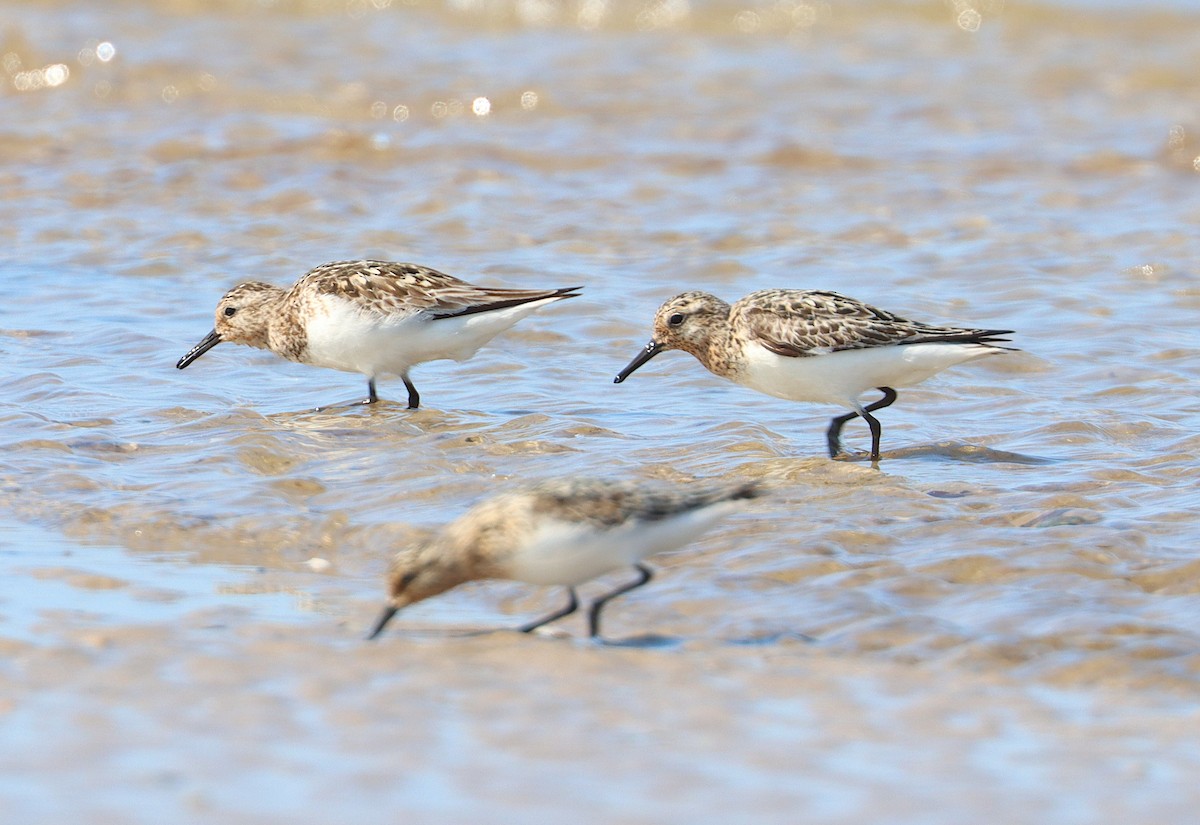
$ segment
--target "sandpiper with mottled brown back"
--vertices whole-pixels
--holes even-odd
[[[632,565],[639,577],[594,600],[588,612],[589,636],[598,636],[600,611],[610,599],[648,583],[653,571],[641,562],[644,558],[684,546],[747,501],[763,495],[763,489],[755,482],[681,485],[662,482],[635,483],[588,479],[561,479],[501,494],[474,506],[428,542],[405,549],[394,557],[387,577],[388,603],[367,638],[377,637],[399,609],[477,579],[509,579],[540,585],[565,585],[570,596],[565,608],[518,628],[528,633],[578,610],[576,586],[605,573]]]
[[[376,379],[381,374],[399,375],[408,391],[408,408],[417,408],[421,399],[408,373],[416,364],[441,359],[466,360],[488,341],[540,307],[578,294],[581,287],[549,289],[515,289],[477,286],[424,266],[408,263],[361,260],[328,263],[311,270],[287,289],[262,282],[245,282],[229,290],[217,304],[214,329],[178,361],[176,367],[182,370],[218,343],[231,342],[269,350],[291,361],[362,374],[368,378],[368,404],[377,402]]]
[[[787,400],[832,403],[853,411],[833,419],[826,433],[829,455],[835,458],[843,453],[839,434],[844,423],[861,416],[870,427],[872,438],[870,456],[874,463],[880,459],[881,425],[871,413],[890,405],[897,397],[894,387],[910,387],[953,365],[1013,349],[997,346],[1011,330],[935,326],[913,321],[830,291],[770,289],[751,293],[732,305],[700,290],[684,292],[666,301],[655,313],[653,339],[614,379],[618,384],[661,351],[676,349],[691,353],[713,374],[764,393]],[[883,393],[883,397],[864,406],[858,398],[873,387]]]

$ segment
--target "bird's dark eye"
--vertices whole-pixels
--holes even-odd
[[[675,313],[668,318],[668,325],[675,327],[679,326],[683,323],[684,319],[684,315],[680,313]]]
[[[413,582],[417,576],[417,571],[411,571],[404,574],[400,579],[397,586],[397,592],[401,592]]]
[[[230,306],[224,309],[224,314],[226,317],[230,317],[236,314],[238,308]]]

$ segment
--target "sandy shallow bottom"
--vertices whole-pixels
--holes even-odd
[[[6,4],[0,39],[0,601],[0,809],[6,822],[625,821],[1193,823],[1200,798],[1200,464],[1199,343],[1199,19],[1188,2],[1149,9],[1086,3],[977,3],[507,2],[90,3],[30,0]],[[592,474],[675,484],[710,478],[764,481],[774,492],[683,551],[654,561],[656,580],[606,609],[604,644],[584,640],[578,619],[538,638],[505,631],[561,602],[562,594],[499,581],[464,587],[404,611],[375,644],[361,639],[380,608],[387,557],[491,493],[532,479]],[[715,379],[684,353],[662,354],[619,387],[611,379],[646,342],[655,307],[684,288],[728,298],[776,286],[834,289],[919,320],[1014,329],[1019,352],[946,371],[886,409],[882,468],[823,457],[830,408],[777,401]],[[241,279],[288,283],[317,263],[365,256],[420,262],[482,284],[584,288],[582,297],[539,311],[466,362],[418,366],[422,410],[404,410],[400,381],[384,377],[376,408],[313,408],[363,397],[364,380],[222,345],[181,373],[174,363],[211,328],[216,298]],[[863,450],[866,430],[849,424],[846,443]]]
[[[972,814],[1000,822],[1186,822],[1194,809],[1200,715],[1192,695],[1119,683],[1070,688],[1033,684],[1016,672],[846,654],[835,645],[803,638],[716,638],[680,620],[660,634],[640,634],[629,625],[648,610],[613,611],[612,639],[598,644],[559,634],[536,637],[467,626],[408,625],[373,646],[359,641],[360,623],[328,616],[293,618],[313,594],[294,592],[237,598],[228,594],[263,574],[229,580],[218,596],[194,576],[154,561],[141,566],[146,580],[117,581],[70,562],[7,578],[12,585],[32,580],[44,597],[31,640],[3,641],[5,742],[0,790],[12,821],[157,821],[290,822],[400,815],[447,821],[548,821],[566,816],[582,821],[658,822],[718,816],[736,821],[793,821],[799,812],[825,822],[958,822]],[[117,621],[131,601],[154,618],[140,622]],[[98,592],[105,594],[85,613],[76,603]],[[88,548],[101,558],[117,549]]]
[[[13,820],[292,822],[379,816],[380,811],[447,821],[548,821],[567,816],[583,821],[658,822],[697,818],[792,822],[799,811],[822,822],[957,822],[970,815],[1000,822],[1188,822],[1198,797],[1190,778],[1200,766],[1195,675],[1199,657],[1190,636],[1075,603],[1077,597],[1036,595],[1016,618],[981,617],[951,603],[1002,600],[961,593],[1010,579],[984,557],[905,569],[898,563],[740,557],[721,550],[662,559],[655,584],[608,608],[603,642],[586,641],[578,619],[533,638],[507,630],[561,596],[506,584],[473,585],[408,611],[374,644],[361,640],[380,603],[377,584],[364,576],[310,572],[311,559],[267,566],[182,564],[177,556],[85,543],[21,528],[4,534],[3,673],[0,704],[5,719],[0,796]],[[892,593],[931,605],[926,611],[878,605],[880,579]],[[723,533],[717,548],[750,540],[757,523],[747,516]],[[850,466],[834,475],[873,472]]]

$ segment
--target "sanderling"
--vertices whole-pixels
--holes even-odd
[[[610,599],[648,583],[653,574],[641,559],[684,546],[744,502],[763,494],[755,483],[674,486],[664,490],[661,484],[640,484],[595,480],[567,479],[550,481],[485,500],[443,529],[434,539],[396,554],[387,577],[388,603],[367,638],[376,638],[398,609],[478,579],[510,579],[538,585],[566,585],[570,597],[566,607],[518,629],[526,633],[572,613],[579,607],[575,587],[605,573],[630,565],[638,571],[638,578],[594,600],[588,614],[590,636],[598,636],[600,611]]]
[[[376,377],[386,373],[400,376],[408,392],[408,408],[418,408],[420,397],[407,373],[416,364],[439,359],[466,360],[492,338],[544,304],[575,296],[581,287],[542,290],[481,287],[417,264],[365,260],[330,263],[314,268],[288,289],[260,282],[245,282],[229,290],[217,304],[214,329],[176,363],[182,370],[218,343],[232,342],[269,350],[291,361],[363,374],[369,379],[367,404],[376,402]]]
[[[731,306],[710,294],[690,290],[667,300],[655,314],[653,339],[614,379],[618,384],[661,351],[676,349],[692,353],[711,373],[772,396],[797,401],[833,403],[854,411],[834,418],[826,434],[831,458],[842,453],[839,435],[844,424],[858,415],[866,421],[872,433],[871,460],[879,461],[881,426],[871,412],[889,406],[897,397],[894,387],[914,386],[950,366],[1011,349],[997,346],[1011,330],[940,327],[912,321],[829,291],[771,289],[751,293]],[[883,397],[863,407],[858,397],[874,387],[883,393]]]

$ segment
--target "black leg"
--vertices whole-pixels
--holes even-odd
[[[620,587],[597,599],[593,603],[589,612],[589,635],[594,638],[599,635],[599,624],[600,612],[603,606],[612,599],[644,585],[651,580],[653,573],[648,567],[640,563],[635,566],[641,575],[638,579],[626,585]]]
[[[833,418],[827,432],[827,443],[830,457],[835,458],[843,452],[840,442],[840,432],[845,423],[858,416],[858,412],[853,412]]]
[[[873,464],[880,460],[880,450],[881,426],[877,419],[869,413],[864,411],[861,416],[869,426],[872,438],[870,457]]]
[[[895,390],[889,387],[877,387],[883,394],[882,398],[865,407],[862,416],[866,421],[871,431],[872,438],[871,461],[877,463],[880,459],[880,448],[881,426],[877,420],[868,413],[890,406],[898,398]]]
[[[368,398],[361,401],[350,402],[343,405],[339,405],[325,406],[314,408],[313,412],[320,412],[341,407],[352,407],[362,405],[370,405],[376,403],[378,399],[375,380],[373,377],[368,379]]]
[[[408,409],[416,409],[419,407],[420,397],[418,392],[414,385],[406,375],[402,379],[408,392]]]
[[[568,587],[569,601],[564,608],[550,615],[531,623],[524,625],[517,629],[521,632],[528,633],[542,626],[569,615],[577,610],[578,606],[578,602],[576,592],[573,587]]]
[[[865,407],[866,412],[871,412],[888,407],[897,399],[897,394],[895,390],[889,387],[877,387],[883,394],[882,398]]]
[[[866,414],[889,406],[898,398],[895,390],[889,387],[877,387],[884,394],[880,399],[866,406],[863,411],[863,416],[872,432],[872,461],[879,461],[879,439],[881,428],[878,421],[871,416]],[[840,432],[845,423],[860,415],[857,411],[833,418],[827,432],[827,441],[830,457],[835,458],[843,452],[840,443]]]

